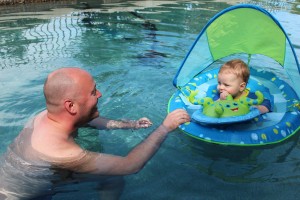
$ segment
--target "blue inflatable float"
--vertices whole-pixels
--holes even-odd
[[[265,10],[256,6],[244,4],[230,7],[221,12],[211,19],[200,33],[181,65],[174,79],[173,83],[177,90],[172,96],[169,101],[168,108],[168,113],[179,108],[187,110],[193,121],[181,125],[180,129],[190,136],[207,142],[228,145],[250,146],[272,144],[280,142],[297,133],[300,126],[299,98],[300,92],[300,87],[295,87],[300,85],[299,64],[290,40],[284,30],[276,19],[269,13]],[[232,118],[219,118],[215,119],[209,118],[201,114],[203,109],[201,105],[196,105],[189,101],[188,95],[184,92],[184,88],[191,88],[198,91],[195,98],[211,97],[213,98],[217,91],[217,77],[219,69],[226,61],[238,58],[247,63],[250,69],[251,75],[247,87],[251,91],[261,91],[265,97],[271,101],[272,107],[272,112],[261,115],[257,109],[251,109],[247,115],[240,116]]]

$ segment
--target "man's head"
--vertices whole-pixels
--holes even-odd
[[[98,117],[97,102],[102,95],[96,88],[95,82],[90,74],[84,70],[79,68],[71,67],[69,68],[63,68],[56,70],[48,75],[44,85],[44,95],[46,100],[47,108],[48,112],[53,115],[57,115],[63,113],[67,114],[73,117],[79,123],[83,122],[84,124],[94,118]]]

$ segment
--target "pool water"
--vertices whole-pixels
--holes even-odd
[[[101,115],[116,119],[137,119],[145,116],[153,120],[153,127],[145,130],[126,130],[98,131],[87,129],[80,130],[79,143],[87,149],[120,155],[125,155],[137,144],[161,123],[167,113],[168,100],[177,89],[172,86],[172,81],[182,60],[202,28],[210,18],[220,11],[241,1],[116,1],[99,1],[93,0],[87,4],[71,1],[39,7],[37,11],[24,5],[16,8],[17,12],[0,10],[0,155],[4,152],[9,144],[22,128],[27,119],[45,108],[42,90],[43,83],[48,73],[63,66],[77,66],[89,71],[95,79],[99,90],[104,94],[99,101],[99,110]],[[158,152],[138,174],[125,177],[126,184],[121,199],[206,199],[281,199],[290,200],[298,199],[300,180],[300,147],[298,134],[281,144],[263,147],[233,147],[208,144],[191,138],[177,130],[171,133]],[[294,45],[297,56],[300,58],[300,1],[244,1],[264,7],[276,17],[285,29]],[[96,192],[90,184],[79,184],[68,187],[61,187],[59,193],[52,199],[96,199]]]

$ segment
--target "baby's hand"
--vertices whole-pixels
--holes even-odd
[[[226,100],[226,99],[229,94],[227,91],[224,91],[220,93],[220,100]]]
[[[135,122],[134,128],[138,129],[141,128],[147,128],[151,126],[152,124],[152,123],[148,118],[144,117],[136,121]]]

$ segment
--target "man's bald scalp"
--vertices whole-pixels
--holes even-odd
[[[51,73],[47,78],[44,85],[44,94],[48,108],[51,110],[55,107],[58,107],[64,104],[62,104],[64,100],[69,99],[71,100],[76,97],[76,81],[76,77],[74,72],[78,72],[83,71],[78,68],[61,68]]]

